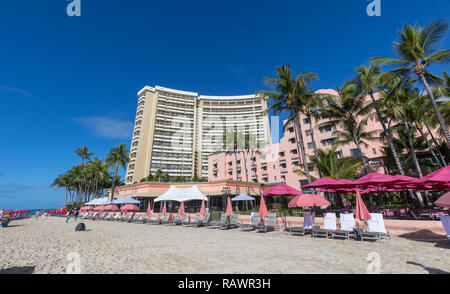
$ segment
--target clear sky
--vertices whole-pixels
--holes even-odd
[[[137,103],[136,93],[145,85],[157,85],[209,95],[231,95],[250,94],[265,88],[262,78],[274,75],[275,67],[290,63],[295,73],[308,71],[317,73],[321,79],[313,84],[315,89],[334,88],[353,76],[354,69],[374,56],[393,57],[392,43],[397,37],[397,31],[405,23],[423,25],[433,19],[449,17],[450,0],[382,0],[382,16],[370,18],[366,13],[367,0],[264,1],[242,0],[149,1],[135,0],[82,0],[81,17],[69,17],[66,13],[67,0],[17,0],[0,2],[0,126],[2,142],[0,146],[0,208],[38,208],[57,207],[64,202],[64,191],[48,188],[54,178],[81,161],[73,152],[79,146],[86,145],[98,157],[104,157],[111,147],[123,142],[129,146]],[[449,48],[450,43],[447,39],[441,46]]]

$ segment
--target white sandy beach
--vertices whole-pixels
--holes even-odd
[[[302,273],[365,273],[368,265],[366,259],[369,253],[374,252],[379,253],[381,260],[381,273],[450,273],[450,247],[447,240],[423,242],[423,240],[415,241],[400,237],[401,233],[395,233],[391,240],[385,239],[375,243],[350,240],[313,239],[309,236],[301,237],[293,236],[281,231],[264,234],[242,232],[237,229],[227,231],[196,228],[86,221],[87,232],[74,232],[75,224],[72,218],[67,225],[65,219],[56,217],[46,218],[41,217],[36,222],[35,218],[11,222],[11,227],[0,229],[0,273],[66,273],[66,269],[71,261],[67,260],[68,253],[76,252],[80,255],[81,272],[86,274],[101,273],[125,273],[172,274],[203,273],[254,274],[277,273],[285,274]]]

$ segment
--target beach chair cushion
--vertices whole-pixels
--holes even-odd
[[[444,228],[447,234],[447,238],[450,238],[450,216],[448,216],[440,214],[439,216],[443,225]]]
[[[308,212],[305,212],[304,215],[304,219],[303,228],[307,229],[311,229],[314,223],[315,217],[315,213],[313,212],[312,214]]]
[[[326,213],[325,217],[324,218],[324,230],[335,230],[337,229],[336,222],[336,214],[334,213]]]
[[[384,222],[383,215],[384,214],[378,213],[370,213],[371,217],[372,218],[368,220],[368,231],[370,232],[387,234],[387,233]]]
[[[341,214],[340,217],[340,231],[353,231],[354,227],[355,229],[355,225],[354,214],[352,213],[348,214]]]

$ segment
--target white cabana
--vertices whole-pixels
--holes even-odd
[[[111,204],[110,198],[109,197],[106,197],[102,198],[98,198],[91,201],[87,203],[84,204],[86,205],[106,205]]]
[[[140,204],[140,201],[136,200],[131,197],[124,197],[116,199],[111,203],[114,204]]]
[[[240,194],[240,195],[235,197],[230,200],[233,201],[252,201],[256,199],[252,197],[245,194]]]
[[[178,202],[196,200],[203,200],[208,201],[208,199],[199,189],[197,185],[195,185],[189,188],[178,188],[174,186],[170,186],[170,188],[163,194],[157,198],[156,197],[155,202],[166,201],[176,201]]]

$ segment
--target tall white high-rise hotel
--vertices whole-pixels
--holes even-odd
[[[154,174],[159,169],[173,177],[180,176],[190,178],[196,175],[203,178],[208,178],[208,155],[224,150],[224,136],[232,130],[245,135],[256,145],[271,144],[270,130],[268,116],[261,113],[267,108],[267,100],[257,95],[231,96],[202,96],[197,93],[170,89],[157,86],[153,88],[146,85],[138,94],[138,104],[130,152],[130,158],[125,179],[127,184],[138,182],[150,174]]]

